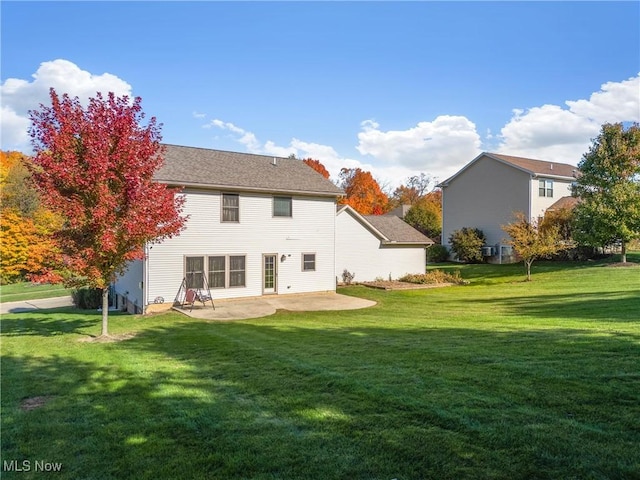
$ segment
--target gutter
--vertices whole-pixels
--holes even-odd
[[[271,188],[251,187],[210,184],[205,184],[189,182],[179,182],[163,180],[155,180],[156,182],[171,186],[178,187],[195,188],[207,190],[242,192],[268,193],[270,194],[277,193],[282,194],[282,193],[299,195],[314,196],[319,196],[331,198],[339,198],[345,196],[344,192],[335,192],[299,190],[275,189]]]

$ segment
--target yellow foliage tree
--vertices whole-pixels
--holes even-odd
[[[527,281],[531,281],[531,267],[534,260],[547,257],[555,254],[568,247],[562,242],[558,225],[550,225],[545,228],[539,228],[537,224],[528,220],[523,212],[515,212],[515,221],[507,225],[502,226],[502,229],[511,237],[508,243],[513,246],[516,253],[524,262],[526,270]]]

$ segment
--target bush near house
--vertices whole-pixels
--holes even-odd
[[[449,257],[449,252],[446,246],[442,245],[435,244],[427,248],[427,263],[439,263],[447,261]]]
[[[475,228],[463,227],[462,229],[454,231],[449,238],[452,252],[456,255],[457,259],[466,263],[483,263],[484,259],[482,255],[481,247],[485,244],[486,238],[482,230]]]

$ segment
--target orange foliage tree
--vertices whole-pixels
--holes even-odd
[[[319,173],[325,177],[323,178],[329,179],[330,175],[329,171],[328,171],[322,163],[318,160],[310,158],[305,158],[303,162]]]
[[[49,281],[54,282],[62,280],[60,275],[52,272],[51,267],[56,261],[58,250],[51,235],[52,231],[60,222],[59,218],[44,209],[40,209],[33,218],[24,217],[14,209],[4,209],[0,218],[0,260],[1,272],[0,276],[4,284],[37,277],[39,281]]]
[[[0,276],[3,282],[8,283],[33,279],[52,282],[59,281],[61,277],[60,273],[52,270],[58,258],[58,250],[52,236],[53,232],[62,224],[62,218],[56,215],[42,205],[40,198],[31,181],[31,176],[27,167],[31,159],[19,152],[0,152],[0,186],[2,213],[0,220]]]
[[[346,196],[341,199],[340,203],[349,205],[362,215],[379,215],[388,211],[389,203],[388,198],[370,172],[361,170],[360,168],[342,168],[340,174],[340,186],[345,192]]]

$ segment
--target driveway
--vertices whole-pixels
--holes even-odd
[[[184,309],[175,308],[179,311],[192,317],[211,320],[231,320],[257,318],[274,314],[278,310],[301,311],[317,311],[326,310],[330,311],[359,309],[373,306],[377,302],[330,292],[326,293],[298,294],[266,296],[247,299],[224,300],[215,301],[215,310],[209,305],[205,307],[197,305],[190,311],[188,307]]]
[[[21,301],[0,303],[0,314],[17,313],[43,309],[46,309],[62,307],[73,306],[72,300],[70,296],[63,296],[65,297],[60,297]]]

